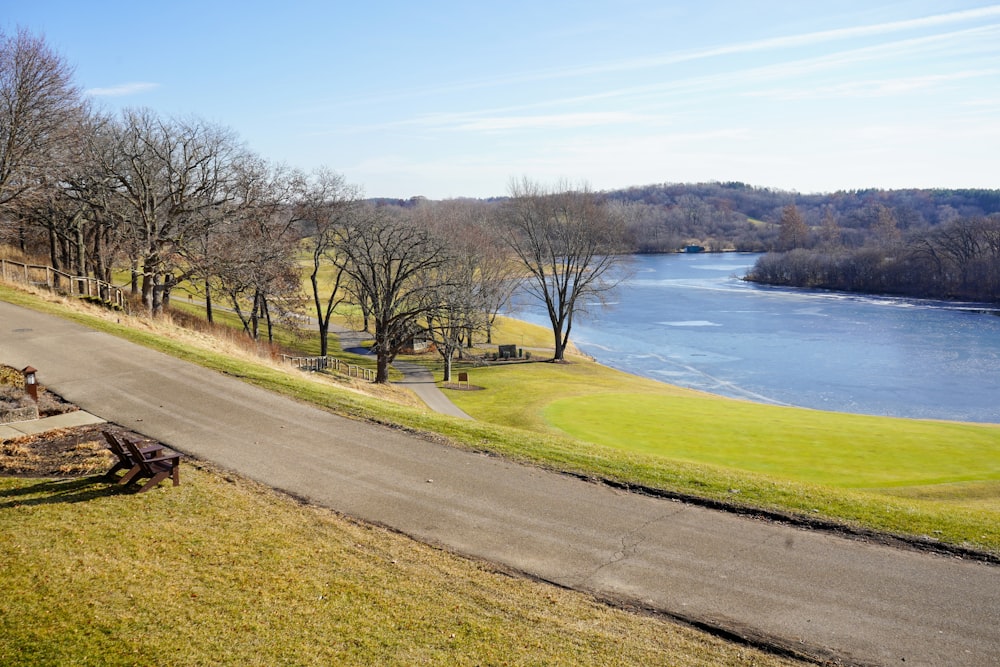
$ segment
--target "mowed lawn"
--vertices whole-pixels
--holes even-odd
[[[471,416],[495,423],[566,435],[627,453],[754,473],[773,478],[832,488],[873,491],[900,497],[949,503],[972,509],[1000,512],[1000,426],[876,417],[764,405],[723,398],[632,376],[585,360],[564,364],[540,363],[469,369],[470,381],[480,391],[449,391],[447,395]]]
[[[546,420],[574,437],[622,449],[667,456],[676,459],[733,467],[813,483],[852,488],[877,488],[939,484],[1000,479],[1000,429],[968,424],[868,417],[688,396],[665,397],[642,394],[596,394],[553,401],[543,411]]]

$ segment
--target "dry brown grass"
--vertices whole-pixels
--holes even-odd
[[[211,324],[204,320],[175,310],[166,312],[154,319],[142,314],[131,314],[114,311],[83,301],[59,295],[29,285],[13,284],[17,288],[64,308],[141,331],[147,332],[209,352],[268,367],[300,380],[331,385],[359,394],[409,407],[425,408],[424,404],[409,390],[389,384],[377,385],[358,378],[336,373],[302,373],[280,362],[281,348],[257,341],[253,341],[243,333],[230,327]]]
[[[115,458],[108,449],[100,431],[114,426],[104,424],[76,428],[58,429],[35,435],[27,435],[0,443],[0,475],[13,475],[25,477],[73,477],[106,473],[114,465]]]
[[[135,496],[91,479],[47,481],[0,478],[0,663],[6,666],[71,665],[574,665],[780,666],[793,662],[712,637],[674,623],[605,606],[585,595],[512,576],[374,526],[354,522],[327,510],[301,504],[258,484],[188,461],[182,483]]]

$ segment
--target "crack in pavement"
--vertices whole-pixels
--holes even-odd
[[[636,527],[621,534],[620,541],[620,548],[613,553],[611,557],[588,572],[582,573],[575,578],[577,585],[582,587],[586,583],[591,581],[603,571],[621,563],[635,556],[638,552],[641,545],[648,540],[646,532],[650,526],[679,515],[685,512],[685,508],[681,507],[648,520]]]

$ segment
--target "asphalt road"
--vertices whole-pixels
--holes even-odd
[[[1000,665],[1000,567],[854,541],[634,494],[486,456],[438,445],[402,432],[345,419],[60,319],[0,302],[0,361],[13,366],[35,365],[40,381],[89,412],[140,432],[171,447],[355,517],[389,526],[412,537],[604,598],[633,602],[684,618],[783,643],[808,653],[860,664],[907,665]]]

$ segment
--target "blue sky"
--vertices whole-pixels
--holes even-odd
[[[9,34],[20,26],[40,34],[76,68],[77,81],[102,108],[148,107],[166,115],[195,116],[230,127],[258,154],[305,170],[325,164],[373,196],[482,197],[505,194],[510,179],[524,176],[549,184],[562,179],[600,190],[662,182],[736,181],[806,193],[870,187],[1000,187],[1000,5],[980,2],[728,1],[674,2],[643,0],[552,2],[255,2],[107,2],[0,0],[0,26]]]

